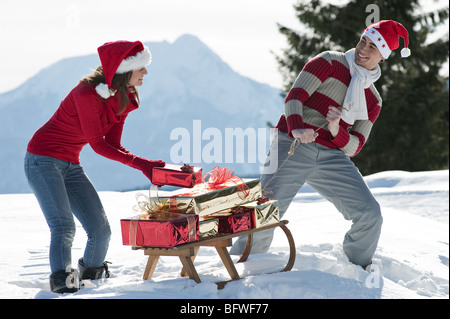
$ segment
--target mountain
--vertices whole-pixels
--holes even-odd
[[[139,90],[141,107],[128,115],[122,139],[123,146],[138,155],[151,159],[162,159],[169,163],[187,163],[202,167],[205,174],[216,165],[233,169],[238,176],[259,176],[259,168],[268,150],[270,131],[266,123],[275,123],[284,108],[280,90],[244,77],[233,70],[195,36],[183,35],[174,42],[145,43],[152,53],[152,63],[148,68],[148,74]],[[44,69],[15,90],[0,95],[0,115],[3,120],[0,130],[0,193],[19,193],[30,192],[23,171],[23,159],[28,141],[36,130],[49,119],[64,98],[83,76],[91,73],[100,63],[97,54],[64,59]],[[122,164],[97,156],[87,144],[81,154],[81,162],[86,172],[98,190],[126,190],[147,187],[149,182],[142,173]]]

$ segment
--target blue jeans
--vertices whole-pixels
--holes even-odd
[[[73,215],[79,220],[87,234],[88,239],[83,258],[83,263],[88,267],[97,268],[102,266],[108,249],[111,232],[109,223],[96,190],[80,165],[64,161],[51,157],[35,155],[27,152],[24,163],[25,172],[28,182],[38,201],[51,232],[50,253],[49,252],[50,266],[52,273],[66,269],[71,263],[71,250],[76,228]]]

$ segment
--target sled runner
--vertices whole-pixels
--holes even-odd
[[[199,240],[195,242],[183,244],[170,248],[147,247],[145,246],[132,247],[132,249],[137,250],[141,249],[144,250],[144,254],[149,256],[143,277],[144,281],[152,278],[155,269],[160,256],[178,256],[183,266],[180,276],[188,276],[199,284],[201,281],[193,263],[198,251],[201,246],[209,246],[215,247],[220,257],[232,280],[237,280],[241,279],[226,248],[232,245],[232,238],[240,236],[248,236],[247,244],[243,254],[237,262],[245,262],[250,254],[253,233],[277,227],[281,227],[287,237],[289,243],[290,253],[288,262],[282,272],[291,270],[294,264],[296,254],[294,241],[291,233],[286,225],[288,221],[284,220],[276,223],[235,233],[222,235]],[[219,289],[223,288],[228,281],[222,281],[216,283]]]

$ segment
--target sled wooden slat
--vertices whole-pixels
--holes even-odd
[[[188,276],[199,284],[201,281],[193,263],[200,247],[205,246],[215,247],[220,257],[232,280],[238,280],[240,277],[228,252],[227,247],[232,246],[232,238],[248,235],[246,247],[238,262],[245,262],[250,254],[253,233],[279,227],[284,231],[289,243],[290,253],[288,263],[282,271],[290,271],[294,265],[296,252],[295,245],[292,235],[286,225],[289,221],[283,220],[283,221],[265,226],[235,233],[205,238],[195,242],[179,245],[172,248],[165,248],[141,246],[131,248],[135,250],[141,249],[144,250],[144,254],[149,256],[143,277],[144,281],[152,278],[158,261],[160,256],[178,256],[183,266],[180,276]],[[224,281],[216,283],[219,289],[223,288],[228,281]]]

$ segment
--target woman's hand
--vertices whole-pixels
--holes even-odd
[[[152,176],[153,168],[156,167],[163,167],[165,166],[165,162],[161,160],[150,160],[136,156],[133,160],[132,162],[132,166],[142,171],[145,176],[151,181],[152,181]]]
[[[299,139],[301,143],[309,143],[314,142],[317,137],[319,134],[312,129],[293,129],[292,132],[293,137]]]
[[[332,106],[329,106],[328,111],[326,118],[326,119],[329,123],[328,124],[328,129],[332,136],[336,137],[339,132],[340,127],[339,124],[342,113],[340,109]]]

